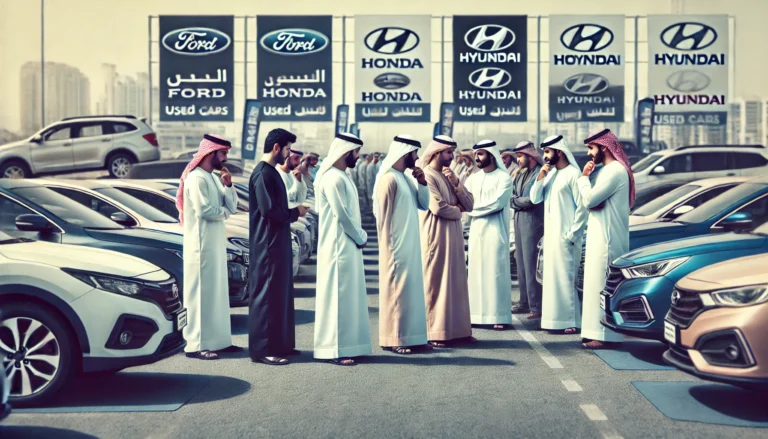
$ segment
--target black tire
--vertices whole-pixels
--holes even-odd
[[[19,176],[15,178],[32,178],[32,173],[28,165],[24,161],[20,160],[13,159],[5,162],[0,166],[0,178],[13,178],[5,175],[10,171]]]
[[[15,325],[19,332],[24,331],[24,336],[31,320],[37,321],[44,326],[31,333],[26,347],[31,347],[49,331],[55,339],[47,342],[39,349],[33,352],[40,352],[49,355],[58,351],[59,359],[58,367],[52,373],[48,367],[49,363],[37,360],[32,360],[27,363],[39,371],[54,377],[42,387],[35,376],[33,384],[38,390],[26,396],[12,395],[20,391],[21,376],[19,372],[12,378],[10,403],[15,407],[30,407],[43,405],[53,400],[74,382],[80,362],[81,355],[73,333],[61,320],[60,316],[55,312],[47,307],[36,303],[26,302],[3,304],[2,322],[7,322],[15,318],[20,318]],[[10,345],[6,342],[11,333],[8,328],[0,328],[0,336],[9,348],[17,348],[12,341]],[[1,359],[3,366],[8,366],[9,360],[6,353]],[[27,370],[27,374],[31,377],[32,373]]]
[[[136,163],[136,159],[130,154],[122,152],[118,152],[110,156],[107,161],[106,166],[110,176],[119,179],[127,178],[131,168]]]

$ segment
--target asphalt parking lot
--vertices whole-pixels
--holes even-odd
[[[650,437],[741,438],[766,438],[768,430],[670,419],[639,391],[637,382],[661,382],[664,389],[695,384],[692,390],[666,399],[675,411],[701,413],[701,409],[690,403],[691,398],[740,422],[768,426],[768,398],[698,380],[674,369],[653,370],[664,347],[660,345],[640,355],[651,370],[616,370],[594,353],[579,348],[579,336],[554,335],[534,330],[535,325],[517,320],[514,329],[506,331],[474,330],[478,343],[461,348],[445,349],[428,354],[402,356],[378,349],[378,297],[376,244],[372,243],[365,257],[374,354],[361,359],[356,367],[340,367],[312,360],[315,278],[314,258],[302,267],[296,285],[297,348],[303,353],[285,368],[251,363],[245,353],[213,361],[192,360],[179,355],[153,365],[126,370],[114,376],[94,377],[79,382],[73,393],[79,407],[77,412],[13,413],[0,427],[0,438],[121,438],[366,437],[427,437],[646,438]],[[235,344],[247,346],[247,308],[236,308],[231,315]],[[708,416],[707,422],[718,421],[717,416]]]

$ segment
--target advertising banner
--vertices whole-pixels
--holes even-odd
[[[329,122],[333,119],[332,92],[333,83],[332,72],[332,33],[333,21],[332,16],[257,16],[257,77],[258,97],[263,103],[263,121],[268,122],[302,122],[306,121]]]
[[[350,134],[352,134],[358,137],[359,139],[360,135],[360,131],[358,127],[357,123],[352,123],[354,124],[350,124],[349,130]]]
[[[431,122],[431,48],[431,16],[393,16],[381,15],[367,16],[355,16],[355,106],[356,122]]]
[[[346,132],[347,128],[349,112],[349,106],[345,104],[337,106],[336,117],[336,130],[335,134],[342,132]]]
[[[555,123],[592,122],[624,122],[625,92],[625,17],[621,15],[592,16],[566,15],[555,15],[549,17],[549,45],[550,49],[549,88],[549,121]]]
[[[159,16],[160,40],[159,66],[160,76],[160,121],[184,121],[205,122],[234,121],[234,16]]]
[[[245,106],[245,110],[243,118],[243,123],[241,149],[241,155],[243,160],[255,160],[258,138],[261,115],[262,103],[256,100],[248,99]]]
[[[455,115],[456,108],[455,104],[451,103],[441,103],[440,115],[439,128],[438,134],[453,137],[453,130]]]
[[[453,16],[453,86],[454,101],[458,109],[455,121],[522,122],[527,121],[527,16]]]
[[[726,124],[728,104],[729,68],[729,23],[727,15],[677,16],[648,16],[648,80],[649,94],[654,98],[654,125],[706,125],[713,126]]]
[[[649,153],[653,139],[654,98],[646,98],[639,101],[637,107],[636,132],[636,143],[642,152]]]

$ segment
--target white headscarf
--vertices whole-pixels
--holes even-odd
[[[491,153],[495,160],[496,165],[499,170],[506,171],[506,166],[502,160],[501,153],[495,141],[490,140],[486,139],[479,142],[473,146],[473,150],[484,149]]]
[[[421,148],[421,143],[409,135],[397,135],[390,145],[388,153],[385,159],[381,162],[381,166],[376,176],[373,192],[373,212],[374,216],[378,217],[379,204],[377,195],[378,191],[379,182],[382,176],[391,170],[392,166],[399,160],[406,155]]]
[[[562,135],[557,135],[546,138],[541,145],[541,149],[548,148],[560,151],[568,158],[569,166],[574,167],[581,175],[581,171],[579,168],[575,158],[569,148],[566,141]],[[545,178],[543,184],[546,185],[553,177],[557,173],[557,169],[552,169]]]
[[[323,175],[341,158],[347,153],[363,146],[363,142],[356,136],[347,132],[343,133],[338,133],[332,142],[329,149],[329,153],[322,162],[318,171],[315,177],[314,185],[319,191],[320,187],[320,181]]]

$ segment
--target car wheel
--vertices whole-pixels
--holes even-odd
[[[31,172],[27,164],[21,161],[17,160],[12,160],[3,164],[0,168],[0,178],[19,179],[28,178],[32,176]]]
[[[78,354],[75,350],[76,344],[71,331],[60,322],[60,317],[45,307],[32,303],[14,303],[4,306],[3,318],[0,322],[0,355],[2,355],[2,366],[6,373],[10,387],[10,401],[13,406],[20,407],[38,406],[54,399],[58,393],[72,383],[75,376]]]
[[[118,153],[110,157],[107,164],[108,170],[111,177],[120,179],[127,178],[132,166],[135,161],[131,156],[125,153]]]

